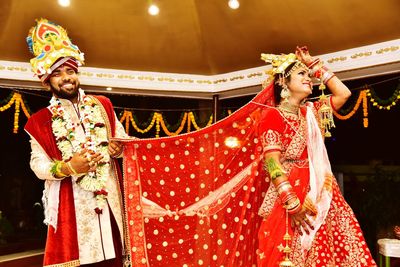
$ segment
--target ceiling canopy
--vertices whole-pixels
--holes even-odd
[[[32,56],[28,51],[25,39],[36,18],[46,18],[66,28],[72,41],[85,53],[86,66],[100,68],[177,73],[212,75],[261,66],[260,53],[291,53],[297,45],[307,45],[313,54],[319,55],[400,38],[400,0],[365,1],[359,0],[326,0],[318,1],[306,0],[302,1],[288,0],[240,0],[240,7],[236,10],[229,8],[227,0],[184,0],[152,1],[160,7],[160,14],[152,17],[147,11],[149,0],[98,0],[94,1],[82,0],[71,0],[70,7],[61,7],[56,0],[1,0],[0,25],[0,60],[27,62]]]

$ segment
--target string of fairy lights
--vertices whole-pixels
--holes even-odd
[[[149,0],[148,10],[147,8],[147,10],[150,15],[155,16],[159,14],[160,13],[160,9],[156,2],[152,0]],[[238,9],[240,6],[240,4],[238,0],[228,0],[227,3],[228,6],[232,9]],[[61,6],[66,8],[70,6],[72,0],[58,0],[58,4]]]
[[[175,124],[169,124],[164,113],[172,110],[156,111],[152,111],[148,119],[140,122],[135,115],[144,110],[121,107],[115,107],[115,109],[121,110],[119,119],[124,126],[127,133],[130,133],[131,126],[135,135],[147,134],[155,128],[155,132],[154,137],[160,137],[162,131],[167,136],[173,136],[186,133],[206,127],[212,124],[214,115],[210,114],[206,119],[201,120],[196,114],[199,110],[173,110],[176,111],[181,111],[181,116]],[[360,88],[353,89],[353,94],[358,93],[356,101],[338,111],[333,111],[336,118],[340,120],[349,120],[356,114],[358,110],[362,108],[363,127],[368,129],[369,123],[368,116],[372,107],[380,110],[389,111],[393,109],[398,103],[400,99],[400,81],[390,97],[383,99],[377,94],[372,85],[366,85]],[[14,107],[14,111],[13,115],[14,119],[12,131],[17,134],[19,130],[21,109],[25,117],[29,118],[32,112],[27,104],[25,95],[29,95],[31,93],[13,90],[8,96],[0,100],[0,113],[1,113]],[[232,111],[228,109],[225,115],[230,115]],[[383,82],[399,79],[399,77],[385,81]]]

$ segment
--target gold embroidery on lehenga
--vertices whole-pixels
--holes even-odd
[[[292,245],[292,253],[289,257],[296,266],[309,267],[320,266],[333,267],[344,266],[365,267],[369,266],[370,259],[368,253],[369,251],[359,229],[359,225],[351,209],[345,201],[339,191],[337,183],[333,180],[332,186],[334,195],[331,203],[330,210],[327,217],[318,234],[315,236],[314,243],[309,251],[304,256],[300,254],[301,246],[298,231],[295,232]],[[336,261],[340,259],[340,262]]]
[[[332,174],[326,174],[324,182],[324,189],[332,193],[332,200],[330,205],[330,209],[325,220],[314,239],[310,250],[303,253],[299,232],[296,228],[293,233],[292,239],[290,259],[295,266],[304,267],[329,267],[350,266],[358,267],[377,266],[372,264],[373,260],[369,254],[369,250],[364,240],[358,223],[351,209],[345,201],[341,194],[335,178]],[[308,168],[308,161],[303,154],[306,147],[306,120],[303,114],[299,116],[288,115],[280,111],[286,127],[280,135],[283,161],[282,165],[289,174],[294,166],[299,168],[304,167]],[[270,207],[262,211],[268,215],[270,211],[279,201],[274,187],[270,186],[266,197],[270,197],[268,200],[264,199],[263,208]],[[302,205],[311,210],[316,211],[314,204],[306,198]],[[317,111],[317,107],[312,107],[312,111],[315,117]]]
[[[289,136],[284,139],[281,139],[281,133],[271,129],[268,129],[262,136],[262,140],[265,152],[266,151],[274,149],[278,149],[282,151],[284,160],[282,163],[284,170],[289,173],[294,165],[308,166],[308,159],[299,159],[306,146],[306,141],[304,138],[306,129],[306,125],[304,116],[298,116],[291,113],[279,112],[284,120],[290,125],[290,128],[285,129],[283,133],[288,133]],[[272,183],[271,183],[258,213],[261,216],[265,218],[269,215],[278,200],[278,194]],[[291,140],[290,142],[286,143],[282,140]]]
[[[297,120],[299,121],[291,121],[291,116],[287,115],[284,113],[282,113],[284,119],[286,120],[293,131],[293,133],[290,137],[291,140],[284,153],[283,156],[286,159],[299,159],[304,150],[306,146],[306,141],[304,137],[305,135],[306,137],[306,122],[304,117],[302,116]]]
[[[267,132],[263,133],[262,138],[262,140],[264,148],[265,151],[277,149],[277,150],[281,150],[282,148],[282,143],[280,138],[280,134],[276,131],[269,129]]]

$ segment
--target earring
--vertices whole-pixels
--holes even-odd
[[[282,84],[282,89],[280,95],[283,100],[287,102],[289,97],[291,96],[291,94],[289,90],[289,89],[285,83]]]

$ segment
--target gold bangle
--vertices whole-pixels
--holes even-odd
[[[299,198],[296,198],[291,204],[285,205],[285,208],[288,210],[292,210],[297,207],[300,203],[300,202]]]
[[[75,175],[78,174],[76,170],[72,167],[72,165],[70,161],[66,162],[66,164],[71,173]]]

